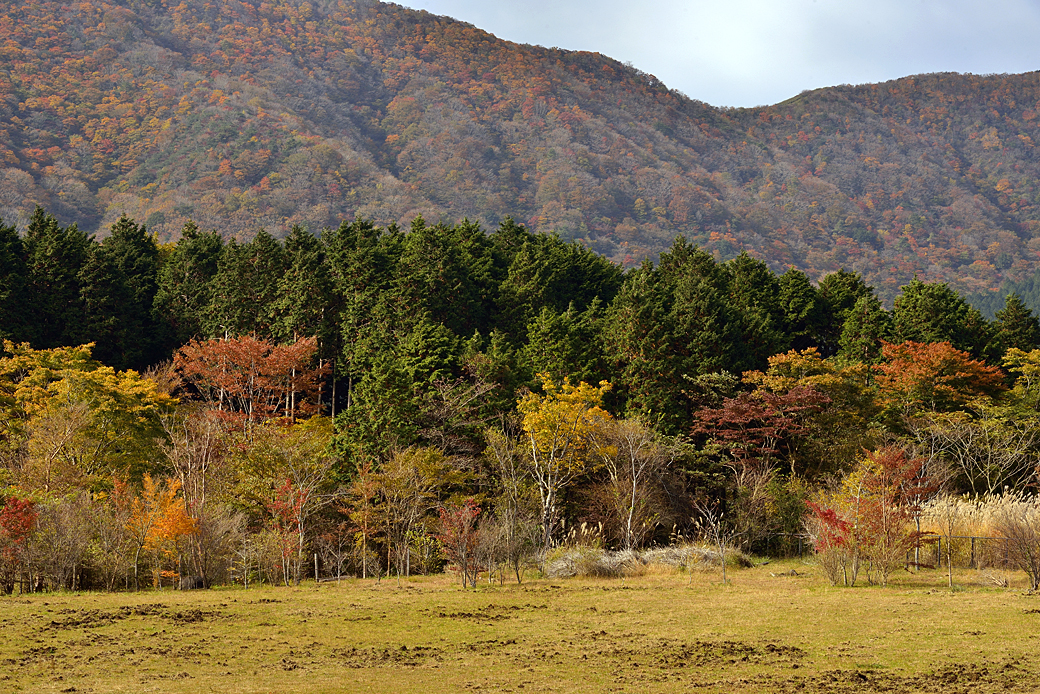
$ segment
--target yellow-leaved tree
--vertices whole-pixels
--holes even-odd
[[[0,356],[0,438],[5,466],[12,472],[11,479],[23,489],[57,493],[95,486],[114,476],[137,479],[163,458],[159,442],[163,437],[160,415],[171,410],[177,401],[160,390],[155,382],[131,370],[118,372],[91,359],[92,344],[41,350],[4,341],[4,354]]]
[[[530,392],[519,401],[518,408],[523,417],[522,428],[527,440],[528,466],[538,488],[541,504],[543,549],[548,549],[554,540],[559,522],[559,502],[562,491],[575,480],[588,471],[598,458],[597,447],[603,444],[602,431],[611,420],[611,415],[601,408],[603,396],[612,386],[604,380],[597,387],[580,381],[578,385],[571,385],[566,378],[559,384],[547,374],[540,374],[543,394]]]

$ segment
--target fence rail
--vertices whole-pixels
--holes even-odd
[[[908,568],[912,567],[934,569],[947,567],[951,559],[955,568],[1008,570],[1012,568],[1010,541],[1006,538],[978,536],[953,536],[946,538],[938,534],[928,533],[919,538],[917,545],[906,553],[906,564]],[[747,549],[753,553],[774,558],[802,558],[813,552],[812,544],[805,535],[791,533],[765,535],[750,543]]]

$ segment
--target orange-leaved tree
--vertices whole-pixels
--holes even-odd
[[[139,579],[140,557],[144,551],[152,555],[153,583],[158,584],[163,574],[162,564],[176,556],[180,539],[196,531],[196,522],[188,513],[183,499],[179,494],[181,488],[179,479],[171,479],[156,481],[147,473],[143,479],[141,494],[137,496],[130,493],[125,485],[117,482],[116,496],[122,498],[130,509],[126,527],[136,546],[134,565],[135,587],[140,587]]]
[[[949,342],[925,343],[909,341],[900,344],[882,343],[883,362],[877,367],[876,381],[881,405],[887,409],[903,416],[912,416],[921,412],[940,412],[957,410],[977,397],[991,397],[1005,390],[1004,376],[1000,369],[971,358],[968,353],[954,348]]]
[[[200,397],[224,417],[249,431],[257,424],[272,419],[284,418],[290,420],[317,413],[321,407],[317,398],[327,366],[315,367],[313,363],[317,347],[316,338],[302,338],[290,345],[278,345],[249,336],[224,340],[216,339],[201,342],[193,340],[179,350],[174,358],[174,365],[181,377],[195,389]]]

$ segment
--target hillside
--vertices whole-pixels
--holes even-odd
[[[963,293],[991,292],[1006,280],[1023,281],[1032,274],[1040,249],[1039,164],[1033,155],[1040,87],[1038,73],[1014,76],[927,75],[884,84],[821,89],[764,109],[719,110],[668,89],[653,77],[600,55],[511,44],[464,23],[369,0],[240,2],[232,0],[146,0],[69,4],[31,0],[5,6],[0,17],[0,210],[0,217],[23,228],[36,204],[100,234],[126,212],[168,240],[189,220],[229,237],[250,238],[261,228],[283,237],[294,223],[316,230],[359,215],[380,223],[469,218],[490,227],[509,215],[537,230],[580,240],[617,262],[632,265],[665,249],[679,232],[725,259],[745,248],[777,270],[793,264],[816,279],[843,266],[861,272],[889,301],[910,278],[948,282]]]

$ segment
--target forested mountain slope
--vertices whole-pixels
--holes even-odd
[[[0,25],[0,217],[24,229],[36,203],[91,232],[106,230],[124,212],[165,238],[175,238],[188,220],[229,237],[250,238],[262,227],[281,238],[296,223],[314,230],[360,216],[380,223],[469,218],[491,227],[510,214],[533,229],[579,240],[626,266],[657,255],[680,233],[724,260],[746,249],[778,270],[792,264],[816,279],[843,266],[861,272],[887,301],[912,277],[947,282],[964,293],[990,292],[1006,280],[1022,281],[1032,274],[1040,247],[1039,165],[1034,155],[1040,83],[1037,73],[1014,76],[929,75],[878,85],[822,89],[761,109],[719,110],[669,90],[656,79],[603,56],[511,44],[461,22],[370,0],[333,1],[137,0],[70,4],[29,0],[4,6]]]

